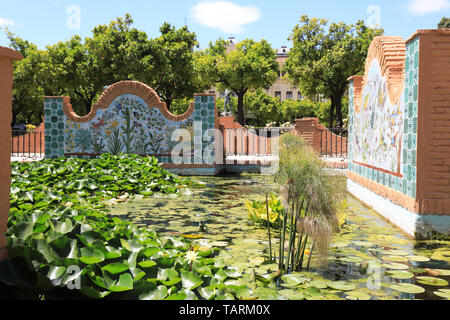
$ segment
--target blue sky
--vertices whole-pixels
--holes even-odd
[[[0,29],[6,27],[19,36],[36,44],[41,48],[59,41],[67,41],[72,35],[90,36],[92,28],[100,24],[106,24],[110,21],[127,13],[132,15],[135,27],[146,32],[151,37],[159,36],[159,28],[165,20],[178,27],[182,26],[186,21],[191,30],[196,32],[201,48],[205,48],[209,42],[232,35],[239,40],[250,38],[257,40],[266,39],[276,48],[290,44],[287,38],[303,13],[313,17],[322,17],[334,22],[343,21],[347,23],[353,23],[360,19],[365,20],[367,24],[381,24],[387,35],[395,35],[407,38],[418,29],[436,28],[437,24],[444,15],[450,17],[450,0],[397,0],[393,1],[383,0],[280,0],[276,1],[246,0],[170,0],[163,1],[145,0],[25,0],[7,1],[0,0]],[[1,29],[0,34],[0,45],[7,46],[8,42]]]

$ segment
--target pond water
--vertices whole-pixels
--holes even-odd
[[[438,300],[450,298],[450,242],[438,241],[417,242],[409,239],[400,231],[386,222],[376,213],[348,194],[345,201],[346,226],[342,232],[334,237],[328,256],[323,259],[313,256],[311,270],[290,275],[290,282],[281,282],[264,285],[260,282],[256,285],[251,280],[257,275],[264,275],[276,270],[276,264],[266,262],[268,255],[268,240],[267,229],[251,224],[245,206],[245,200],[263,200],[266,192],[279,191],[273,181],[273,177],[246,174],[238,176],[212,177],[197,177],[195,181],[201,181],[202,185],[183,191],[182,195],[160,196],[118,204],[110,209],[111,214],[147,227],[163,235],[200,235],[210,243],[224,249],[217,258],[217,263],[238,268],[242,275],[241,283],[249,283],[258,299],[268,300],[281,299],[343,299],[360,300],[411,299]],[[277,241],[273,238],[272,245],[276,245]],[[205,228],[201,233],[200,224]]]

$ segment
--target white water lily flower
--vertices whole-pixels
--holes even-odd
[[[192,264],[192,263],[196,263],[198,258],[198,253],[194,251],[188,251],[186,254],[186,262],[188,262]]]

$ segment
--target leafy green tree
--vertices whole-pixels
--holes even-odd
[[[191,98],[195,92],[203,92],[209,88],[210,83],[205,82],[196,69],[195,64],[196,62],[194,49],[199,47],[196,34],[192,32],[185,26],[177,30],[177,29],[168,23],[164,23],[160,30],[161,36],[155,39],[150,40],[146,45],[146,54],[141,62],[140,70],[135,73],[136,79],[144,82],[152,86],[166,103],[170,111],[172,103],[175,99]]]
[[[271,96],[265,92],[261,89],[257,89],[256,91],[249,93],[245,96],[246,114],[246,118],[250,120],[248,124],[253,125],[257,127],[265,127],[268,123],[280,121],[280,104],[281,104],[279,99]]]
[[[300,20],[300,24],[295,26],[289,40],[293,40],[293,47],[284,68],[292,84],[302,89],[302,93],[310,97],[320,93],[331,100],[331,106],[329,110],[329,126],[333,127],[335,118],[338,126],[342,126],[343,122],[342,107],[342,99],[348,87],[347,77],[364,72],[364,66],[369,46],[374,38],[384,33],[383,29],[374,29],[366,26],[362,20],[353,25],[348,25],[342,22],[338,23],[333,23],[327,27],[328,23],[327,19],[310,18],[304,14]]]
[[[210,43],[209,48],[202,52],[197,57],[197,66],[202,76],[212,84],[216,84],[219,90],[229,89],[237,96],[238,102],[238,120],[240,124],[245,125],[244,101],[244,97],[247,92],[255,89],[269,87],[277,79],[279,66],[276,60],[276,55],[270,44],[265,40],[257,42],[251,39],[247,39],[237,44],[235,50],[228,50],[226,41],[220,39],[214,43]]]
[[[33,44],[16,36],[6,29],[6,34],[10,42],[10,47],[18,51],[23,55],[24,59],[20,61],[15,61],[13,65],[14,69],[13,95],[12,108],[12,123],[18,123],[37,124],[41,123],[43,116],[43,98],[44,92],[40,83],[42,81],[41,77],[42,63],[44,52],[40,50]]]
[[[438,27],[440,29],[446,28],[450,28],[450,18],[446,17],[443,17],[441,21],[439,22]]]
[[[297,119],[308,117],[317,117],[318,103],[312,101],[307,99],[301,100],[294,100],[290,99],[282,102],[281,107],[281,115],[282,119],[281,122],[285,123],[289,122],[293,123]]]

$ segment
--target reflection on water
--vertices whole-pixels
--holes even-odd
[[[316,258],[313,262],[311,271],[301,273],[306,280],[302,288],[313,285],[321,290],[322,294],[317,299],[353,299],[357,298],[384,299],[442,299],[450,295],[450,242],[415,242],[405,236],[351,196],[347,196],[347,225],[344,231],[335,237],[325,265]],[[264,274],[273,269],[274,265],[262,264],[268,255],[267,230],[251,224],[245,208],[245,200],[263,200],[265,193],[278,190],[271,176],[249,175],[241,176],[213,177],[196,178],[205,184],[195,187],[179,196],[156,196],[152,198],[123,203],[111,209],[111,214],[116,215],[152,229],[163,235],[198,234],[201,230],[201,224],[205,229],[202,237],[212,242],[224,242],[228,244],[217,259],[225,264],[236,267],[248,275],[254,270],[257,274]],[[298,288],[269,287],[255,289],[260,299],[282,299],[299,298]],[[337,283],[344,281],[348,288],[335,285],[330,288],[325,284],[330,282]],[[272,245],[278,244],[275,238]]]

